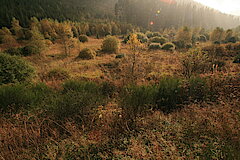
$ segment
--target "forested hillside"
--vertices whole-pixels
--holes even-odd
[[[56,19],[61,21],[64,20],[82,21],[86,19],[90,20],[96,18],[108,18],[114,16],[114,7],[116,0],[24,0],[18,1],[20,0],[0,0],[0,26],[9,26],[12,19],[14,17],[19,20],[22,25],[25,26],[28,24],[29,20],[32,16],[39,18],[51,18]]]
[[[119,0],[29,0],[0,0],[0,26],[10,26],[10,23],[13,17],[17,18],[23,26],[27,26],[28,22],[31,17],[44,18],[51,18],[59,20],[85,21],[85,20],[89,21],[93,19],[116,19],[122,21],[124,21],[150,29],[158,29],[162,27],[179,27],[186,25],[193,27],[200,26],[208,28],[212,28],[218,26],[228,28],[235,27],[240,24],[239,16],[237,17],[225,14],[202,5],[191,0]]]
[[[220,12],[200,4],[191,0],[147,0],[149,1],[143,0],[118,0],[118,2],[116,5],[116,14],[119,19],[131,23],[145,27],[156,29],[163,27],[178,27],[186,25],[194,27],[201,26],[206,28],[210,28],[218,26],[229,28],[235,27],[240,24],[239,18],[231,15],[224,14]]]

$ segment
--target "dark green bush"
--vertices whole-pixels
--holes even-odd
[[[236,43],[237,42],[237,38],[235,37],[229,37],[231,38],[227,39],[227,42],[230,43]]]
[[[70,77],[69,73],[65,70],[61,69],[57,68],[59,69],[54,69],[48,72],[46,76],[47,79],[50,80],[65,80],[69,78],[70,78]]]
[[[137,34],[136,32],[137,38],[141,43],[145,43],[148,42],[148,38],[145,34],[138,32]]]
[[[85,49],[81,50],[78,56],[78,58],[87,60],[92,59],[94,59],[95,55],[96,57],[96,52],[94,50],[87,48],[83,48]]]
[[[181,83],[182,83],[180,79],[171,77],[167,77],[169,78],[164,78],[161,80],[160,81],[158,85],[158,91],[156,96],[156,100],[157,108],[165,112],[170,112],[174,110],[175,109],[179,108],[179,106],[183,101],[184,97],[181,96],[185,96],[181,93],[183,93],[183,88],[182,90]]]
[[[225,48],[223,46],[219,45],[209,45],[211,46],[207,46],[203,48],[202,47],[202,51],[206,53],[211,56],[215,57],[216,56],[221,56],[225,55]]]
[[[194,46],[190,43],[189,43],[185,45],[185,48],[188,49],[192,48]]]
[[[238,54],[234,59],[233,63],[240,63],[240,54]]]
[[[225,66],[226,64],[224,61],[220,60],[214,60],[212,63],[213,66],[218,66],[216,67],[221,68]]]
[[[218,45],[222,44],[221,43],[220,41],[214,41],[213,44]]]
[[[80,35],[79,37],[79,41],[83,43],[88,42],[88,37],[85,35]]]
[[[155,98],[157,90],[157,87],[155,86],[137,86],[133,85],[126,88],[125,88],[120,97],[120,106],[122,106],[123,110],[125,115],[132,118],[142,114],[151,108],[154,108],[155,106]]]
[[[103,82],[101,85],[101,91],[102,95],[110,97],[112,97],[115,91],[116,91],[116,87],[113,83],[109,82]]]
[[[63,85],[63,89],[60,95],[58,96],[57,101],[55,105],[53,110],[53,114],[59,119],[73,118],[77,121],[81,122],[85,120],[87,120],[88,116],[95,107],[96,109],[99,105],[103,105],[105,101],[105,96],[102,95],[102,90],[100,86],[92,82],[88,82],[76,81],[70,80],[72,81],[68,81]]]
[[[168,41],[166,38],[162,37],[152,37],[150,40],[150,42],[155,43],[160,43],[162,45]]]
[[[29,85],[21,84],[16,84],[12,85],[6,85],[0,86],[0,112],[9,112],[7,111],[17,112],[23,109],[28,109],[31,107],[37,108],[37,106],[39,106],[44,103],[46,103],[44,101],[52,92],[50,88],[49,88],[44,84]]]
[[[162,49],[168,51],[173,51],[175,49],[175,45],[172,43],[168,42],[168,43],[163,44]]]
[[[41,49],[39,47],[32,45],[27,45],[29,46],[25,46],[22,50],[22,55],[27,56],[36,55],[41,53]]]
[[[102,51],[108,53],[117,53],[119,49],[120,45],[119,47],[119,41],[116,37],[112,36],[107,36],[104,40],[102,44]]]
[[[208,86],[207,85],[206,79],[205,79],[198,77],[191,77],[188,82],[189,83],[188,88],[188,97],[190,101],[196,102],[196,101],[200,102],[206,100],[209,90]]]
[[[145,33],[148,38],[152,38],[153,37],[153,33],[149,31],[148,31]]]
[[[0,53],[0,85],[3,84],[14,83],[19,82],[23,82],[31,79],[34,74],[34,70],[32,66],[30,65],[24,60],[19,57],[12,56],[2,53]]]
[[[158,43],[152,43],[149,45],[149,49],[152,50],[160,50],[162,48],[160,44]]]
[[[237,44],[233,44],[233,47],[234,51],[240,51],[240,43],[235,43]]]
[[[207,37],[204,35],[200,35],[198,38],[199,41],[202,42],[206,42],[207,41]]]
[[[118,59],[126,57],[125,56],[125,54],[118,54],[118,56],[117,54],[115,58],[119,58]]]
[[[13,111],[17,111],[21,108],[28,108],[32,104],[33,94],[24,86],[26,85],[21,85],[17,84],[17,85],[4,86],[0,86],[0,112],[4,112],[12,110]]]
[[[173,44],[175,44],[176,48],[177,49],[181,49],[186,48],[186,45],[184,41],[174,41]]]
[[[10,48],[4,51],[4,52],[8,54],[13,56],[14,55],[21,56],[22,54],[22,48]]]
[[[160,32],[153,32],[152,35],[154,37],[161,37],[162,36]]]

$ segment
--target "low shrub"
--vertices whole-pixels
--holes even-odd
[[[181,49],[186,48],[186,45],[184,41],[174,41],[173,43],[176,47],[176,49]]]
[[[125,54],[118,54],[118,56],[117,54],[115,58],[119,58],[118,59],[126,57],[125,56]]]
[[[189,100],[194,102],[198,101],[196,102],[201,102],[205,100],[206,100],[207,97],[209,93],[209,88],[208,88],[206,79],[202,78],[197,76],[198,77],[191,77],[188,82],[188,96]]]
[[[202,51],[206,53],[210,56],[214,57],[219,56],[224,56],[225,54],[225,48],[223,46],[219,45],[209,45],[211,46],[207,46],[203,48],[202,47]]]
[[[237,41],[237,37],[229,37],[231,38],[227,39],[227,43],[236,43]]]
[[[24,82],[31,79],[32,78],[34,74],[34,70],[33,67],[24,60],[19,57],[13,56],[8,55],[3,53],[0,53],[0,85],[3,84],[13,83],[20,82]]]
[[[92,82],[88,82],[78,81],[70,80],[72,81],[68,81],[63,84],[63,89],[61,93],[58,97],[53,110],[53,114],[57,117],[55,118],[62,119],[71,118],[79,122],[83,122],[84,120],[88,120],[89,116],[93,110],[93,109],[98,107],[99,105],[103,105],[105,101],[105,96],[102,95],[102,90],[100,86]]]
[[[168,51],[173,51],[175,49],[175,45],[172,43],[168,42],[168,43],[163,44],[162,49]]]
[[[21,110],[29,109],[31,107],[37,108],[37,106],[39,106],[44,103],[45,103],[45,99],[49,97],[49,95],[53,93],[49,87],[48,87],[44,84],[41,83],[39,84],[30,85],[22,84],[6,85],[0,86],[0,112],[18,112]]]
[[[161,37],[162,36],[160,32],[153,32],[152,35],[154,37]]]
[[[112,97],[115,91],[116,91],[116,87],[113,83],[109,82],[104,82],[99,86],[101,87],[101,91],[102,95],[110,97]]]
[[[120,105],[123,109],[124,114],[129,118],[133,118],[144,113],[151,108],[155,107],[155,98],[157,90],[157,87],[155,86],[138,86],[134,85],[126,87],[120,96]]]
[[[14,56],[12,55],[21,56],[22,54],[22,48],[10,48],[4,51],[4,52],[8,54]]]
[[[158,43],[152,43],[149,45],[149,49],[152,50],[160,50],[162,48],[160,44]]]
[[[29,56],[39,54],[41,53],[41,49],[38,47],[33,45],[29,45],[24,47],[23,47],[22,51],[22,55],[25,56]]]
[[[4,112],[12,110],[13,111],[17,111],[21,108],[29,108],[32,103],[32,98],[33,96],[25,86],[26,85],[22,85],[16,84],[18,85],[0,86],[0,112]]]
[[[79,37],[79,41],[83,43],[88,42],[88,37],[85,35],[80,35]]]
[[[137,38],[141,43],[147,43],[148,41],[148,37],[144,34],[140,32],[138,32],[137,34],[136,32]]]
[[[240,54],[238,54],[234,59],[233,63],[240,63]]]
[[[220,60],[216,60],[212,61],[212,66],[218,66],[216,67],[221,68],[225,66],[226,64],[224,61]]]
[[[87,60],[92,59],[94,59],[95,55],[96,57],[96,52],[94,50],[87,48],[83,48],[85,49],[81,50],[78,56],[78,58]]]
[[[149,31],[148,30],[145,34],[148,38],[152,38],[153,37],[153,33]]]
[[[155,43],[160,43],[162,45],[168,41],[166,38],[162,37],[152,37],[150,40],[150,42]]]
[[[184,97],[183,92],[183,88],[182,90],[181,83],[182,83],[180,79],[171,77],[167,77],[160,80],[160,81],[158,85],[158,91],[156,96],[156,100],[157,108],[165,112],[170,112],[178,108],[179,108],[179,106],[183,101]]]
[[[234,51],[240,51],[240,43],[235,43],[237,44],[233,44],[233,47]]]
[[[193,47],[194,46],[190,43],[187,43],[185,46],[186,49],[189,49]]]
[[[142,43],[147,43],[148,41],[148,37],[144,34],[140,32],[137,32],[136,35],[137,35],[137,39]],[[126,44],[129,40],[131,35],[126,35],[128,36],[124,37],[123,43],[125,43]]]
[[[198,37],[198,41],[202,42],[206,42],[207,41],[207,37],[205,35],[201,35]]]
[[[50,80],[65,80],[70,78],[70,77],[69,73],[65,70],[61,69],[57,68],[59,69],[54,69],[48,72],[46,76],[47,79]]]
[[[119,41],[116,37],[112,36],[108,36],[103,40],[102,47],[102,51],[108,53],[117,53],[119,49],[120,45],[119,46]]]
[[[218,45],[222,44],[221,43],[220,41],[214,41],[213,44]]]
[[[207,54],[202,54],[204,53],[200,50],[198,49],[194,49],[189,51],[185,53],[184,53],[181,59],[181,63],[183,75],[187,77],[190,77],[195,74],[199,74],[211,71],[211,67],[209,59]]]

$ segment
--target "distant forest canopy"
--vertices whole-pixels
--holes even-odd
[[[5,26],[10,28],[12,18],[14,17],[19,20],[21,25],[26,28],[29,24],[30,17],[36,17],[41,19],[48,18],[56,19],[60,21],[68,20],[85,22],[83,21],[95,21],[96,19],[113,20],[130,23],[150,30],[158,30],[161,28],[172,28],[170,27],[178,28],[182,26],[213,28],[218,26],[226,28],[233,28],[240,25],[240,21],[239,17],[225,14],[200,4],[191,0],[0,0],[0,28]]]
[[[74,21],[83,21],[97,19],[112,19],[115,17],[114,12],[114,7],[117,1],[118,0],[0,0],[0,27],[10,27],[12,18],[14,17],[19,20],[22,26],[27,27],[30,21],[30,17],[36,17],[41,19],[46,18],[50,18],[55,19],[61,21],[69,20]]]
[[[116,15],[120,20],[137,25],[153,29],[169,27],[173,27],[177,28],[183,26],[199,27],[210,28],[214,28],[218,26],[226,28],[232,28],[240,25],[240,21],[239,17],[226,14],[224,14],[218,11],[205,6],[192,0],[118,0],[115,10],[116,11]]]

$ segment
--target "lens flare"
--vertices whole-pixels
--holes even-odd
[[[161,1],[168,4],[175,4],[177,2],[174,0],[159,0]]]

